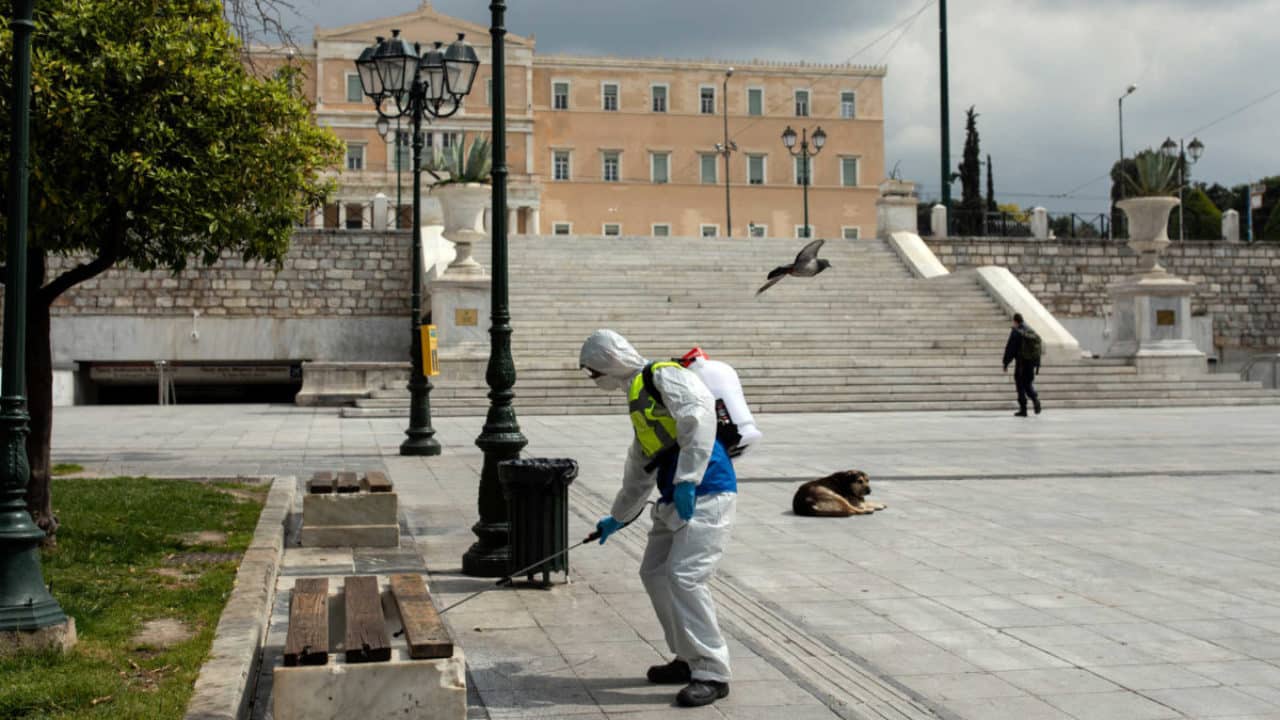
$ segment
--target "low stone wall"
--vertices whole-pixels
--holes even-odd
[[[118,266],[73,288],[58,299],[52,309],[51,336],[55,363],[166,360],[200,362],[332,360],[337,361],[390,361],[402,359],[407,351],[410,290],[409,232],[298,229],[280,268],[227,255],[210,267],[194,264],[176,275],[165,270],[142,272]],[[79,258],[53,258],[48,274],[51,278],[83,260]]]
[[[984,238],[925,238],[929,246],[946,267],[953,270],[988,265],[1006,266],[1052,313],[1063,318],[1104,316],[1111,309],[1106,286],[1135,269],[1137,257],[1126,245],[1108,240],[1041,241],[1026,239]],[[1177,275],[1199,285],[1192,304],[1192,314],[1212,314],[1214,323],[1214,345],[1227,351],[1280,348],[1280,245],[1188,241],[1171,245],[1162,258],[1164,266]]]
[[[251,316],[280,318],[409,315],[409,233],[338,230],[299,229],[293,236],[291,247],[280,269],[261,262],[248,263],[230,254],[209,268],[193,264],[177,276],[165,270],[143,272],[117,267],[74,287],[55,302],[54,315],[190,315],[194,309],[207,316]],[[50,264],[49,278],[81,262],[74,258],[55,258]]]

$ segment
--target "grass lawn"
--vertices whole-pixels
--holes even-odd
[[[76,620],[79,643],[70,653],[0,659],[0,718],[151,720],[182,717],[200,667],[209,649],[219,617],[231,590],[240,555],[250,542],[268,487],[229,483],[209,484],[121,477],[102,479],[54,479],[54,506],[61,523],[56,547],[42,552],[44,576],[65,612]],[[147,621],[165,621],[154,625],[190,629],[190,637],[172,644],[160,639],[149,642],[135,640]]]

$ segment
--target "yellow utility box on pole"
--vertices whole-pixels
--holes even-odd
[[[437,332],[436,326],[432,324],[420,325],[422,354],[422,371],[424,376],[432,377],[440,375],[439,366]]]

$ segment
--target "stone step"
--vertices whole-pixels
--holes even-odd
[[[620,412],[625,404],[621,395],[598,392],[575,363],[583,339],[600,326],[618,330],[652,358],[679,356],[694,344],[737,368],[753,410],[785,412],[1011,409],[1014,391],[1011,376],[999,370],[1007,332],[1007,316],[969,271],[927,280],[916,279],[885,240],[828,241],[820,252],[834,267],[816,278],[783,280],[762,296],[754,295],[769,269],[790,261],[805,242],[784,238],[747,243],[740,240],[564,237],[512,238],[510,291],[514,330],[512,349],[518,378],[515,405],[519,411],[537,414]],[[1116,407],[1280,403],[1280,395],[1229,375],[1142,375],[1122,360],[1082,360],[1047,364],[1037,382],[1053,407]],[[478,381],[436,383],[431,405],[440,415],[485,413],[487,388]],[[402,387],[377,391],[350,412],[407,416],[407,394]],[[491,253],[487,241],[475,245],[475,255],[484,261]]]
[[[814,402],[859,404],[879,400],[889,402],[926,397],[949,400],[976,400],[1007,397],[1013,390],[1012,382],[969,386],[929,385],[847,389],[831,387],[822,393],[798,397],[796,393],[747,393],[748,402],[753,411],[781,403]],[[1168,399],[1203,397],[1255,397],[1280,402],[1280,393],[1262,390],[1258,384],[1243,384],[1228,388],[1207,388],[1181,387],[1175,383],[1159,383],[1157,387],[1136,386],[1042,385],[1040,389],[1046,399],[1113,399],[1153,397]],[[563,404],[624,407],[626,403],[621,394],[604,394],[592,385],[571,392],[540,393],[516,391],[517,404],[536,406]],[[443,395],[433,391],[431,398],[432,407],[448,407],[471,403],[487,404],[485,393],[477,388],[469,394]],[[363,399],[356,402],[358,408],[408,408],[408,395],[398,398]]]
[[[861,404],[847,403],[780,403],[752,409],[757,413],[903,412],[914,411],[1011,411],[1017,406],[1011,395],[1003,399],[952,401],[948,400],[887,402],[878,400]],[[1244,396],[1205,396],[1193,398],[1130,398],[1046,399],[1047,413],[1060,409],[1156,407],[1256,406],[1278,404],[1280,400],[1250,395]],[[543,415],[615,415],[622,407],[611,409],[589,406],[539,407],[522,410],[522,404],[516,401],[516,411],[521,419]],[[398,418],[408,421],[408,409],[370,409],[346,407],[341,410],[341,416],[348,418]],[[437,408],[432,406],[433,417],[483,417],[487,411],[487,406]]]
[[[805,382],[743,382],[744,395],[753,400],[768,395],[789,395],[794,393],[819,391],[825,394],[856,391],[880,393],[952,391],[1003,391],[1012,385],[1009,376],[986,377],[856,378],[837,383]],[[1176,378],[1148,379],[1095,379],[1079,376],[1053,379],[1037,378],[1037,387],[1050,391],[1129,391],[1190,390],[1208,392],[1261,389],[1260,383],[1235,380],[1212,382],[1201,382]],[[536,397],[578,396],[599,391],[582,374],[574,380],[558,381],[517,380],[515,391],[519,397]],[[489,390],[485,385],[435,383],[432,392],[432,398],[469,397],[484,395]],[[402,387],[374,390],[368,397],[356,401],[359,406],[376,406],[379,402],[408,400],[408,391]]]

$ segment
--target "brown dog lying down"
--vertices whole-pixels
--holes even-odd
[[[866,514],[886,508],[885,504],[873,502],[864,498],[871,493],[868,476],[860,470],[847,470],[834,473],[823,478],[805,483],[796,492],[793,498],[793,511],[800,516],[843,517]]]

